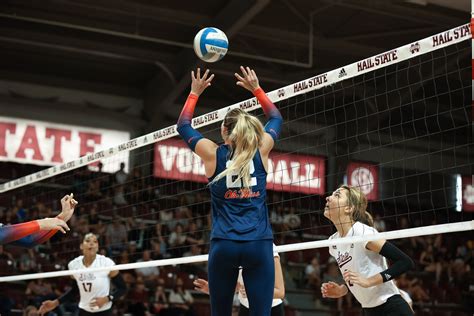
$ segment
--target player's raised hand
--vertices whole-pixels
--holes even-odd
[[[73,193],[69,194],[71,195],[66,195],[61,199],[62,211],[58,216],[58,217],[66,222],[71,218],[74,212],[75,207],[78,203],[74,198]]]
[[[191,73],[192,84],[191,85],[191,93],[192,93],[199,96],[207,87],[211,85],[211,81],[213,80],[214,76],[214,74],[209,75],[210,73],[209,69],[207,69],[201,77],[201,72],[200,68],[197,68],[196,74],[193,70]]]
[[[238,81],[236,83],[237,85],[242,87],[252,92],[259,88],[259,81],[257,76],[254,70],[248,67],[245,67],[241,66],[240,69],[242,73],[243,74],[235,73],[235,77],[236,77]]]

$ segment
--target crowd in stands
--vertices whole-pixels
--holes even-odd
[[[121,264],[204,254],[208,252],[210,217],[210,197],[205,184],[187,183],[144,176],[138,167],[128,173],[122,163],[119,171],[113,174],[94,171],[84,168],[55,181],[55,185],[35,189],[38,194],[15,192],[2,194],[0,206],[0,223],[12,224],[57,214],[59,198],[70,191],[80,203],[70,223],[71,231],[66,235],[58,234],[45,244],[31,249],[24,249],[8,246],[0,246],[0,270],[2,275],[22,274],[66,269],[68,262],[80,254],[79,246],[84,235],[92,231],[99,236],[100,253],[112,258],[116,264]],[[428,306],[435,304],[457,304],[474,311],[474,239],[471,234],[457,233],[402,239],[394,242],[417,262],[416,269],[397,280],[398,286],[410,294],[416,309],[420,314]],[[205,263],[172,266],[152,267],[121,271],[129,289],[125,299],[114,305],[117,315],[201,315],[207,311],[208,297],[193,290],[193,279],[207,277]],[[268,202],[276,245],[327,238],[333,232],[331,226],[321,215],[319,198],[300,195],[289,197],[280,192],[269,191]],[[281,255],[287,291],[304,289],[313,295],[314,307],[336,311],[358,309],[350,295],[337,300],[322,299],[320,289],[321,283],[329,281],[343,283],[337,264],[330,258],[326,248],[287,253]],[[43,300],[55,298],[72,285],[68,278],[51,278],[16,283],[14,291],[8,285],[0,284],[0,315],[9,315],[9,310],[22,309],[28,315],[35,315],[35,309]],[[404,216],[386,218],[385,213],[374,213],[376,228],[381,231],[414,227],[423,224]],[[54,312],[58,315],[65,315],[75,309],[74,303]],[[292,306],[290,293],[285,304]]]

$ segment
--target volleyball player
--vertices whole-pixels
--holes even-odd
[[[265,129],[257,118],[239,109],[229,110],[221,126],[221,134],[225,143],[219,146],[192,128],[191,121],[198,98],[203,91],[210,85],[214,75],[209,75],[209,69],[202,76],[198,67],[197,73],[191,72],[192,81],[191,90],[178,121],[178,132],[190,148],[203,160],[206,175],[210,182],[212,213],[212,223],[208,270],[211,307],[211,315],[224,316],[231,315],[233,297],[240,265],[242,267],[250,306],[250,315],[266,316],[270,315],[274,284],[274,267],[272,251],[272,232],[266,204],[266,184],[268,156],[281,130],[282,118],[278,110],[261,88],[255,72],[248,67],[240,67],[242,74],[235,74],[238,85],[250,91],[257,97],[268,120]]]
[[[346,284],[341,285],[334,282],[323,283],[321,289],[323,297],[338,298],[347,294],[349,289],[362,306],[365,315],[370,316],[374,315],[395,316],[414,315],[409,305],[402,297],[399,290],[392,280],[414,267],[414,261],[389,241],[381,240],[359,243],[354,243],[339,245],[333,245],[329,247],[330,254],[336,259]],[[354,187],[343,185],[329,196],[325,207],[324,214],[335,226],[338,231],[328,239],[333,240],[351,236],[365,236],[377,233],[373,227],[373,220],[370,214],[366,211],[367,205],[367,199],[362,192]],[[393,263],[388,269],[386,258],[390,259]]]
[[[105,316],[112,315],[111,307],[113,302],[126,293],[126,286],[124,281],[118,271],[104,271],[100,272],[82,273],[72,275],[78,285],[74,284],[71,289],[55,300],[48,300],[43,302],[39,310],[41,316],[54,309],[64,302],[68,302],[74,299],[78,293],[80,294],[79,311],[79,315],[90,315]],[[68,267],[71,270],[93,268],[110,267],[116,265],[110,258],[97,254],[98,250],[98,239],[96,235],[89,233],[85,235],[80,247],[83,254],[69,262]],[[110,283],[112,282],[115,288],[114,292],[110,292]]]
[[[275,270],[275,277],[274,294],[272,303],[271,316],[283,316],[284,312],[283,299],[285,295],[285,289],[283,276],[280,262],[280,258],[278,253],[275,249],[276,245],[273,245],[274,262]],[[239,302],[240,301],[239,316],[249,316],[249,302],[246,294],[244,281],[242,275],[242,269],[239,269],[239,273],[237,285]],[[209,294],[208,282],[203,279],[198,279],[194,281],[195,289],[204,293]]]
[[[54,218],[47,218],[11,225],[4,225],[0,224],[0,245],[10,243],[13,245],[24,247],[33,247],[46,241],[56,234],[58,230],[64,233],[70,230],[66,222],[72,217],[77,201],[73,199],[73,194],[64,196],[61,200],[62,212]]]

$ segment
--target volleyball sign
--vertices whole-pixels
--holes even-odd
[[[126,142],[131,138],[128,132],[62,124],[15,118],[4,117],[0,117],[0,161],[15,161],[13,162],[41,165],[58,165],[66,162],[70,165],[73,160],[85,155],[95,152],[98,158],[102,154],[101,150],[107,149],[109,146]],[[114,165],[104,163],[104,172],[114,172],[118,170],[120,162],[128,162],[128,153],[120,157]]]
[[[322,157],[307,155],[291,154],[280,152],[271,152],[269,157],[268,164],[267,189],[276,191],[295,192],[306,194],[324,194],[325,190],[325,159]],[[184,180],[207,183],[208,181],[205,175],[204,165],[201,159],[187,147],[183,141],[179,139],[171,139],[156,143],[155,147],[154,172],[154,176],[160,178]]]
[[[366,195],[368,200],[378,200],[378,167],[374,164],[358,162],[352,162],[348,164],[347,172],[348,184],[357,187]]]

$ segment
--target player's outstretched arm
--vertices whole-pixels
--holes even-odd
[[[281,127],[283,120],[281,114],[278,109],[268,97],[260,86],[258,78],[254,70],[249,67],[240,66],[240,70],[242,74],[235,73],[235,76],[238,80],[236,84],[252,92],[258,100],[263,110],[268,121],[265,127],[265,135],[260,148],[261,154],[265,156],[270,152],[279,136],[281,131]]]

